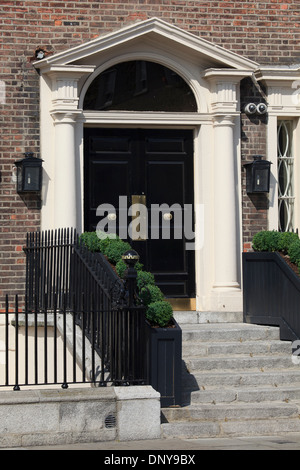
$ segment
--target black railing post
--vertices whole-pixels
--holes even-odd
[[[5,313],[6,311],[5,318],[5,386],[9,385],[9,304],[8,295],[6,295],[5,302]]]
[[[127,290],[127,295],[128,303],[127,307],[123,307],[123,313],[126,319],[127,328],[124,328],[125,341],[126,345],[126,352],[124,366],[124,371],[126,371],[126,380],[130,382],[141,383],[146,383],[146,352],[145,331],[146,327],[145,308],[139,298],[137,290],[137,272],[134,265],[139,261],[139,256],[135,250],[128,250],[122,257],[123,261],[127,264],[127,269],[126,273],[125,286]]]
[[[137,272],[135,268],[135,264],[139,261],[139,257],[138,253],[134,250],[129,250],[123,254],[122,259],[126,263],[127,267],[126,278],[126,288],[128,292],[128,306],[133,307],[137,305],[136,282],[137,276]]]
[[[19,330],[19,310],[18,301],[18,297],[16,294],[15,299],[15,380],[14,391],[18,391],[20,390],[19,381]]]

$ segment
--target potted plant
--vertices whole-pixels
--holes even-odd
[[[161,403],[162,407],[181,405],[181,379],[182,357],[182,333],[181,329],[173,317],[173,311],[171,305],[165,300],[159,288],[152,284],[141,287],[140,294],[146,307],[146,333],[148,344],[148,356],[149,374],[148,381],[161,395]]]

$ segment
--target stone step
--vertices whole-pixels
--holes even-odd
[[[298,367],[293,364],[291,355],[283,356],[285,355],[268,355],[270,356],[263,355],[259,356],[257,355],[252,357],[249,355],[234,355],[236,356],[202,357],[192,357],[185,362],[188,372],[191,373],[206,371],[222,371],[226,370],[230,371],[239,370],[251,370],[264,372],[270,370],[282,369],[286,368],[288,369]]]
[[[221,324],[215,323],[217,324],[199,324],[191,325],[186,324],[180,325],[182,330],[182,341],[214,342],[230,342],[235,341],[240,342],[249,341],[272,340],[279,340],[279,328],[275,327],[244,324],[225,323]]]
[[[300,432],[300,419],[296,417],[294,418],[262,419],[224,421],[181,422],[161,425],[162,437],[166,439],[171,438],[189,439],[220,437],[232,437],[278,435],[287,435],[287,433],[291,433]]]
[[[182,346],[183,356],[182,387],[182,407],[163,409],[162,438],[186,438],[240,436],[280,434],[291,432],[300,432],[300,366],[293,361],[291,343],[280,341],[279,327],[246,324],[237,322],[238,316],[227,316],[227,322],[219,323],[216,312],[197,312],[190,324],[185,321],[181,323],[183,342]],[[182,315],[183,320],[189,318]]]
[[[162,408],[162,422],[165,423],[201,421],[217,421],[240,420],[241,416],[244,420],[254,419],[283,418],[299,418],[299,407],[294,403],[279,402],[275,401],[270,403],[244,403],[238,402],[234,404],[216,404],[212,406],[211,404],[191,405],[189,407],[173,408]]]
[[[183,390],[182,397],[182,401],[183,405],[206,403],[208,404],[229,403],[243,402],[248,403],[256,403],[278,401],[283,401],[287,403],[293,400],[300,400],[300,384],[294,385],[283,385],[275,387],[268,386],[252,387],[223,387],[221,390],[219,387],[211,388],[203,390],[204,389],[188,392]]]
[[[274,339],[275,340],[247,341],[234,341],[227,342],[223,341],[213,342],[185,341],[182,344],[182,351],[183,357],[200,356],[211,356],[218,355],[216,356],[232,355],[247,354],[251,355],[272,354],[276,355],[277,354],[292,354],[292,346],[290,341],[282,341]]]
[[[243,312],[215,312],[211,311],[207,312],[189,311],[174,311],[173,314],[175,319],[180,325],[187,324],[192,324],[215,323],[239,323],[243,322]]]
[[[210,404],[192,405],[188,407],[176,408],[162,409],[162,437],[167,438],[182,438],[184,439],[206,437],[245,436],[254,435],[280,435],[281,433],[296,432],[300,430],[299,409],[299,402],[290,403],[282,401],[276,401],[269,403],[243,403],[239,402],[222,404]]]
[[[251,372],[246,372],[243,370],[232,372],[224,371],[216,372],[200,372],[193,374],[189,374],[183,371],[182,384],[183,390],[190,390],[205,389],[211,386],[217,386],[221,387],[226,386],[251,386],[270,385],[274,386],[294,384],[300,384],[300,369],[287,370],[283,370]]]

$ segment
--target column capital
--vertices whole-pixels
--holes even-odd
[[[41,74],[46,76],[51,80],[52,102],[53,109],[62,110],[68,109],[72,111],[78,109],[79,98],[78,95],[78,83],[83,80],[86,75],[91,74],[94,70],[96,66],[85,66],[63,65],[53,65],[45,63],[41,69]]]
[[[211,111],[217,113],[233,113],[238,111],[239,105],[239,84],[242,79],[252,74],[253,71],[241,69],[221,68],[219,69],[209,69],[205,70],[203,77],[209,82],[211,91]]]
[[[214,127],[221,126],[229,127],[233,127],[235,123],[235,120],[238,115],[238,113],[234,114],[216,114],[212,116],[213,123]]]
[[[64,123],[72,124],[76,122],[81,116],[82,118],[82,110],[77,109],[79,110],[54,110],[50,111],[50,113],[54,121],[54,124],[66,124]]]

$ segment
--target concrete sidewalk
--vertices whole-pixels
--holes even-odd
[[[119,442],[112,441],[110,442],[86,443],[66,445],[44,446],[20,448],[2,449],[1,450],[76,450],[84,451],[85,450],[118,451],[122,450],[127,451],[171,451],[189,451],[212,450],[300,450],[300,433],[290,434],[279,436],[265,436],[245,437],[223,438],[180,439],[164,439],[137,441]]]

